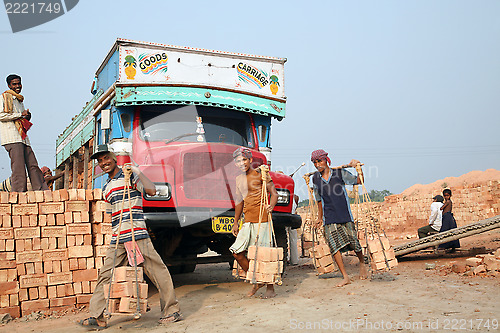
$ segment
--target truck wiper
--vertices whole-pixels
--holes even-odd
[[[200,134],[198,133],[186,133],[178,136],[164,141],[165,144],[169,144],[170,143],[178,140],[185,137],[192,136],[196,136]]]

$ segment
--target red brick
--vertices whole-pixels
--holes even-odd
[[[30,218],[27,214],[26,216],[21,216],[21,227],[30,227]]]
[[[68,296],[70,297],[66,297],[56,298],[50,299],[50,307],[57,307],[62,306],[75,305],[77,302],[77,298],[74,296]]]
[[[65,283],[66,292],[66,296],[71,296],[75,295],[73,287],[73,283],[67,283],[66,285]]]
[[[10,192],[9,195],[9,203],[14,204],[16,204],[18,200],[18,193],[16,192]]]
[[[21,217],[19,216],[13,216],[11,217],[12,221],[12,227],[16,228],[21,227]]]
[[[47,202],[52,202],[53,200],[52,192],[51,190],[48,190],[44,191],[44,201]]]
[[[42,260],[42,250],[39,250],[35,251],[31,251],[17,252],[16,257],[16,262],[17,264],[31,262],[41,262]]]
[[[39,298],[38,289],[37,287],[31,287],[33,288],[28,288],[29,299],[31,300],[35,300]]]
[[[94,200],[93,194],[93,190],[92,189],[89,189],[85,190],[85,200],[91,201]]]
[[[29,218],[29,225],[30,227],[34,227],[38,226],[38,216],[36,215],[30,215]]]
[[[9,269],[16,268],[16,261],[12,259],[10,260],[6,260],[0,259],[0,269]]]
[[[102,198],[102,190],[100,189],[94,189],[93,192],[93,199],[96,200],[101,200]]]
[[[61,263],[61,261],[57,260],[53,260],[52,263],[52,269],[53,273],[58,273],[62,272]]]
[[[47,287],[45,286],[41,286],[37,288],[39,289],[38,290],[39,298],[42,299],[47,298],[48,294],[47,291]]]
[[[3,215],[5,216],[0,216],[1,220],[1,226],[5,228],[8,227],[12,227],[12,217],[9,215]]]
[[[59,261],[68,259],[67,250],[68,249],[58,249],[54,250],[47,250],[43,251],[43,260],[46,261],[58,260]]]
[[[77,189],[77,199],[75,200],[82,200],[82,201],[86,200],[86,193],[85,189]]]
[[[21,239],[30,239],[34,237],[40,237],[40,228],[38,227],[31,227],[27,228],[14,228],[14,237],[16,240]]]
[[[7,192],[1,192],[0,190],[0,203],[6,204],[4,203],[9,203],[9,193]]]
[[[13,228],[0,228],[0,239],[13,239],[14,237],[14,233]]]
[[[34,263],[25,263],[26,273],[28,275],[35,275],[35,272]]]
[[[59,273],[53,273],[47,274],[47,282],[49,286],[54,285],[62,284],[71,283],[73,282],[72,277],[72,272],[61,272]]]
[[[29,288],[33,287],[46,286],[47,284],[47,274],[33,274],[29,275],[25,275],[19,276],[19,282],[20,288]]]
[[[65,224],[73,223],[73,212],[65,212],[64,215]]]
[[[47,224],[47,215],[38,215],[38,225],[41,226],[46,226]]]
[[[77,304],[79,305],[83,304],[87,304],[89,303],[92,296],[92,294],[77,294],[76,296],[77,300]]]
[[[64,203],[62,202],[47,202],[45,203],[40,203],[39,206],[39,210],[40,214],[57,214],[64,213]]]
[[[77,270],[73,271],[73,280],[74,282],[91,281],[96,281],[98,276],[98,272],[97,269],[87,269],[83,270]]]
[[[57,247],[61,249],[61,248],[65,248],[67,247],[66,242],[66,237],[58,237],[57,240]]]
[[[26,192],[28,196],[28,202],[31,203],[36,203],[36,197],[34,191],[30,191]]]
[[[81,200],[75,201],[77,200],[73,201],[69,201],[65,202],[65,211],[68,212],[72,212],[89,211],[89,202],[87,201]]]
[[[48,286],[47,289],[48,298],[51,299],[56,298],[57,296],[57,287],[55,286]]]
[[[57,202],[61,201],[60,197],[59,190],[55,190],[57,191],[52,191],[52,200],[53,202]]]
[[[48,214],[47,217],[47,226],[55,226],[56,224],[56,215],[54,214]]]
[[[60,200],[61,201],[65,201],[69,200],[69,195],[67,190],[65,189],[60,189],[59,191],[58,189]]]
[[[59,226],[64,226],[66,224],[65,219],[65,214],[56,214],[56,225]]]
[[[47,238],[62,237],[66,237],[66,226],[47,226],[45,227],[41,227],[41,237]]]
[[[66,226],[67,230],[67,235],[90,235],[92,231],[91,224],[89,223],[74,223]]]
[[[77,189],[68,189],[69,200],[72,201],[78,200]]]
[[[49,308],[49,301],[48,299],[45,299],[41,300],[27,301],[21,302],[21,310],[22,316],[25,316],[33,312],[37,311],[41,311],[48,310]]]
[[[111,292],[111,298],[130,297],[137,297],[137,288],[135,282],[122,282],[114,283]],[[147,297],[148,293],[148,285],[145,283],[139,283],[140,294],[141,298]],[[104,284],[104,295],[108,295],[109,291],[109,284]]]
[[[7,295],[11,294],[18,293],[19,289],[19,285],[18,281],[11,281],[9,282],[0,282],[0,295]]]
[[[9,313],[12,318],[19,318],[20,316],[20,307],[18,306],[12,306],[10,307],[4,308],[0,308],[0,314],[5,314]]]
[[[7,203],[4,203],[0,204],[0,216],[11,215],[12,211],[11,206],[12,205]]]
[[[76,241],[75,236],[67,236],[67,246],[68,248],[76,245]]]
[[[18,296],[19,294],[19,301],[25,301],[29,299],[28,293],[28,289],[26,288],[20,288],[19,291]]]
[[[35,199],[37,203],[45,202],[44,201],[44,192],[42,191],[35,191]]]
[[[38,205],[36,204],[16,204],[12,206],[12,215],[37,215],[38,213]]]
[[[64,285],[57,285],[56,287],[57,293],[57,297],[63,297],[67,296],[66,293],[66,286]]]
[[[73,258],[92,257],[93,255],[93,249],[91,245],[86,245],[82,246],[76,246],[68,249],[68,254],[69,258]]]
[[[9,302],[10,306],[18,306],[19,304],[19,298],[18,294],[13,294],[9,295]]]
[[[24,204],[28,203],[28,197],[26,192],[22,193],[18,193],[18,203],[20,204]]]

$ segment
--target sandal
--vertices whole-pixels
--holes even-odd
[[[165,317],[160,318],[158,322],[160,324],[166,324],[180,321],[183,319],[181,313],[179,312],[175,312]]]
[[[87,318],[77,322],[79,325],[91,330],[99,330],[107,328],[107,325],[103,326],[100,326],[96,318],[94,317],[91,317]]]

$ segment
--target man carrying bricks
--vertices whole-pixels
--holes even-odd
[[[97,329],[106,327],[104,313],[106,306],[106,296],[104,292],[104,285],[110,283],[112,269],[114,261],[117,267],[126,265],[127,259],[127,253],[124,243],[132,240],[132,227],[138,248],[144,259],[143,269],[160,293],[160,304],[162,316],[159,321],[160,325],[178,321],[182,319],[178,302],[175,295],[173,283],[168,270],[161,258],[155,250],[149,237],[143,215],[142,204],[142,192],[152,196],[156,194],[155,185],[136,167],[132,166],[133,175],[130,179],[130,197],[132,210],[133,226],[131,221],[129,209],[122,209],[129,204],[121,205],[125,196],[125,177],[123,169],[118,167],[116,155],[107,149],[107,145],[100,145],[96,153],[91,156],[92,159],[97,159],[98,165],[109,177],[103,188],[103,195],[106,201],[111,204],[113,234],[111,244],[106,253],[103,265],[100,270],[97,284],[90,302],[89,312],[91,316],[78,323],[83,326]],[[115,249],[119,226],[119,222],[121,213],[122,217],[119,240],[115,258]]]
[[[31,117],[30,109],[25,110],[23,104],[24,98],[20,93],[22,89],[21,77],[15,74],[11,74],[6,79],[9,90],[0,95],[0,141],[8,153],[11,161],[11,192],[27,192],[27,180],[26,171],[27,169],[33,190],[47,190],[49,189],[45,182],[41,171],[27,135],[27,131],[31,125],[29,121]]]
[[[357,234],[350,208],[349,201],[345,189],[345,185],[361,184],[360,175],[356,177],[344,169],[347,167],[355,167],[360,162],[354,159],[347,165],[333,169],[329,166],[331,162],[327,152],[321,149],[312,152],[311,159],[317,170],[312,177],[313,186],[318,204],[318,218],[317,225],[324,224],[325,237],[329,244],[333,257],[343,276],[343,280],[336,287],[340,287],[350,283],[350,280],[344,266],[341,251],[354,250],[359,260],[360,268],[360,279],[367,279],[367,270],[364,262],[364,258]]]
[[[266,184],[268,193],[270,193],[270,199],[269,204],[263,211],[259,230],[259,217],[262,187],[263,183],[260,169],[254,169],[251,164],[253,160],[251,151],[247,148],[239,148],[232,154],[236,165],[243,173],[236,178],[235,213],[235,218],[232,230],[233,235],[237,237],[230,250],[238,263],[246,273],[249,268],[249,261],[246,255],[249,246],[256,245],[257,233],[259,238],[258,246],[267,247],[271,247],[270,240],[268,218],[268,213],[272,212],[277,202],[278,196],[274,185],[269,175]],[[267,284],[267,289],[261,298],[271,298],[276,295],[273,284]],[[252,297],[264,284],[256,283],[246,296]],[[238,223],[242,215],[244,212],[244,222],[240,231]]]

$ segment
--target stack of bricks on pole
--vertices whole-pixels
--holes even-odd
[[[333,261],[333,258],[330,251],[329,245],[324,242],[320,242],[315,244],[314,244],[310,251],[313,258],[313,263],[315,266],[319,275],[330,273],[336,271],[336,267]]]
[[[108,284],[104,285],[104,294],[106,298],[110,295],[108,311],[113,314],[126,314],[135,313],[137,308],[137,301],[138,297],[137,292],[137,283],[139,286],[139,300],[140,307],[139,312],[145,313],[147,306],[148,285],[144,281],[142,267],[137,267],[137,280],[136,277],[136,272],[134,267],[126,266],[121,267],[117,267],[114,272],[113,284],[111,284],[111,293],[109,289],[110,285]]]
[[[270,284],[274,284],[279,282],[281,278],[281,273],[283,273],[283,248],[279,247],[263,247],[249,246],[248,249],[247,255],[249,262],[249,268],[246,276],[246,280],[252,282]]]
[[[62,190],[52,191],[34,191],[22,193],[10,192],[0,192],[0,313],[8,313],[13,317],[24,316],[32,312],[50,310],[55,311],[66,310],[88,304],[96,284],[99,269],[103,264],[105,253],[111,238],[111,217],[106,212],[106,206],[100,189],[89,190],[79,189]]]

